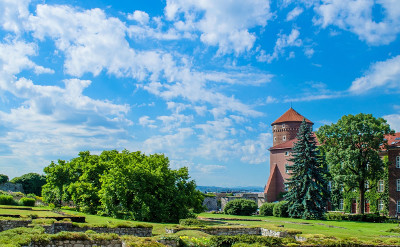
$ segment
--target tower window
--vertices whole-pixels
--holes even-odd
[[[400,156],[397,156],[396,159],[396,168],[400,168]]]
[[[283,141],[286,141],[286,136],[283,136]]]
[[[400,211],[400,201],[397,201],[397,212],[399,215]]]
[[[286,151],[285,154],[285,156],[289,156],[289,151]]]
[[[285,164],[285,171],[288,175],[290,171],[289,168],[289,164]]]
[[[273,129],[275,130],[276,129],[276,125],[274,125]]]
[[[285,124],[282,124],[282,128],[285,128]]]
[[[274,137],[274,141],[276,141],[276,137]]]

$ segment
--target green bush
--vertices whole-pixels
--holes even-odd
[[[36,201],[34,198],[32,198],[24,197],[19,200],[19,205],[24,206],[34,206]]]
[[[241,199],[237,199],[227,203],[224,209],[224,213],[226,214],[235,215],[242,215],[246,216],[254,214],[257,210],[257,205],[253,200]]]
[[[343,213],[337,212],[329,212],[325,214],[326,219],[329,220],[335,220],[337,221],[348,220],[348,215]]]
[[[0,195],[0,205],[17,205],[16,201],[12,198],[14,197],[10,195]]]
[[[263,216],[273,216],[273,209],[275,205],[274,203],[264,203],[260,208],[260,215]]]
[[[181,219],[179,222],[180,225],[187,226],[203,226],[205,225],[203,221],[197,219],[191,218],[187,218],[189,219]]]
[[[234,236],[212,236],[210,239],[210,246],[217,247],[230,247],[235,244],[237,243],[254,244],[258,244],[264,246],[281,246],[282,244],[282,239],[274,237],[268,237],[252,235],[236,235]]]
[[[277,203],[275,203],[273,210],[273,216],[278,217],[288,217],[288,202],[286,201],[281,201]]]

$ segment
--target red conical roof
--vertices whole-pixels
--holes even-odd
[[[302,122],[304,118],[307,123],[309,123],[313,124],[313,122],[312,122],[297,112],[292,108],[291,108],[287,111],[281,116],[270,125],[272,125],[280,123],[291,122]]]

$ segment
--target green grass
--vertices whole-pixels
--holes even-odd
[[[129,222],[137,224],[148,224],[153,226],[153,235],[164,235],[165,233],[165,228],[174,226],[177,224],[159,223],[144,222],[138,221],[133,221],[117,219],[111,217],[107,217],[95,215],[91,215],[73,211],[67,210],[61,210],[64,212],[72,215],[81,216],[85,216],[86,218],[86,223],[93,224],[103,224],[112,223],[116,224],[119,223]]]
[[[257,216],[238,216],[219,214],[202,213],[198,217],[213,218],[226,218],[249,219],[260,219],[264,221],[235,221],[230,220],[225,222],[240,224],[248,226],[258,226],[263,227],[280,225],[284,225],[284,228],[290,229],[299,230],[304,234],[320,234],[342,238],[347,238],[356,237],[362,240],[371,240],[375,238],[382,238],[382,236],[400,236],[400,234],[391,232],[387,232],[387,230],[397,227],[398,223],[372,223],[362,222],[340,221],[312,220],[308,220],[288,218],[269,217]]]
[[[23,206],[7,206],[3,205],[1,206],[0,207],[0,214],[17,215],[19,215],[23,217],[26,217],[33,214],[38,216],[39,217],[50,217],[63,216],[52,211],[51,212],[49,208],[27,207]],[[32,208],[32,210],[20,210],[27,208]]]
[[[355,237],[361,240],[383,239],[383,236],[396,236],[400,237],[400,233],[388,232],[389,229],[395,228],[399,225],[396,223],[370,223],[362,222],[340,221],[310,220],[272,217],[254,216],[238,216],[219,214],[201,213],[198,217],[211,218],[251,219],[257,219],[262,221],[246,221],[224,220],[217,220],[219,221],[234,224],[233,227],[243,226],[256,227],[264,227],[274,229],[294,230],[301,231],[303,235],[314,234],[322,234],[326,236],[333,236],[339,238],[350,238]],[[62,210],[67,214],[86,217],[86,222],[90,224],[123,224],[127,222],[135,224],[148,224],[153,226],[153,233],[155,236],[166,235],[165,228],[170,228],[176,226],[176,224],[158,223],[131,221],[93,215],[67,210]],[[51,216],[59,216],[59,214],[49,211],[49,208],[34,207],[33,211],[25,210],[17,210],[16,208],[25,208],[16,206],[12,209],[5,209],[6,206],[0,206],[0,214],[17,214],[27,216],[30,214],[36,214],[40,217]],[[200,233],[196,230],[188,230],[180,232],[174,235],[181,236],[183,235],[193,237]],[[216,226],[220,223],[207,223],[208,227]],[[278,225],[284,225],[284,228],[277,228]]]

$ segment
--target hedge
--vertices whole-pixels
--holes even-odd
[[[273,209],[275,205],[275,203],[264,203],[260,208],[260,215],[263,216],[273,216]]]

